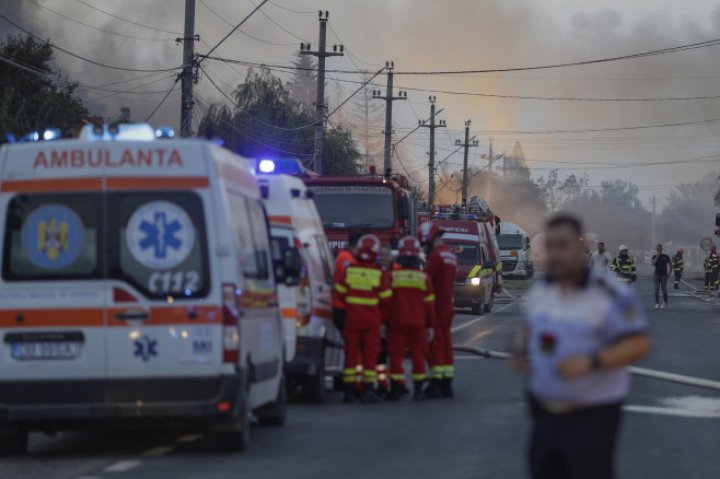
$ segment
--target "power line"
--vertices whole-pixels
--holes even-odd
[[[177,84],[181,77],[177,77],[170,89],[167,92],[163,98],[148,116],[146,117],[145,122],[149,122],[150,120],[155,114],[162,106],[168,98],[175,88]]]
[[[59,46],[45,39],[41,38],[30,31],[22,27],[0,12],[0,18],[4,20],[26,34],[43,43],[47,43],[56,50],[78,59],[97,66],[114,70],[134,72],[167,72],[176,70],[180,68],[180,66],[170,68],[148,69],[144,69],[120,67],[99,62],[82,56]]]
[[[289,35],[300,41],[310,43],[309,41],[292,32],[285,27],[279,23],[268,14],[263,11],[259,12],[265,17],[272,23],[279,28]],[[261,6],[269,0],[265,0],[259,5]],[[256,5],[252,0],[248,0],[251,4]]]
[[[213,47],[204,55],[200,56],[201,58],[198,63],[202,61],[202,59],[209,56],[223,43],[237,30],[261,8],[269,0],[262,0],[260,4],[258,5],[247,15],[229,32]]]
[[[287,47],[288,46],[294,46],[294,43],[278,43],[263,39],[241,30],[239,30],[239,33],[257,41],[270,45]],[[200,3],[215,16],[229,26],[234,27],[234,25],[221,15],[215,10],[204,0],[200,0]]]
[[[293,13],[302,14],[313,14],[318,13],[315,11],[306,11],[294,10],[281,5],[276,2],[272,1],[269,1],[270,4],[282,10]]]
[[[77,2],[91,9],[95,10],[104,14],[111,17],[130,24],[140,27],[173,35],[182,35],[182,32],[176,32],[162,29],[158,27],[145,24],[127,19],[125,18],[97,7],[83,0],[74,0]]]
[[[630,126],[604,128],[565,130],[497,130],[496,131],[490,130],[481,131],[478,133],[491,134],[527,134],[531,135],[540,134],[551,134],[566,133],[570,134],[581,133],[604,132],[609,131],[625,131],[640,130],[658,128],[665,128],[689,126],[719,122],[720,118],[712,118],[714,119],[659,124]]]
[[[49,7],[35,0],[26,0],[37,7],[48,11],[68,21],[102,33],[129,39],[147,41],[170,41],[175,40],[168,38],[160,38],[140,37],[106,30],[86,23],[68,16]]]

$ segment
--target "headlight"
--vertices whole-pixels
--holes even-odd
[[[473,277],[472,279],[471,277],[470,283],[475,286],[476,286],[480,285],[481,281],[482,280],[478,277]]]

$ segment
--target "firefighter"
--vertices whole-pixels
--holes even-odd
[[[713,266],[713,271],[712,276],[714,287],[716,291],[720,289],[720,256],[718,255],[716,246],[712,246],[710,255],[711,263]]]
[[[383,397],[389,390],[387,341],[384,336],[381,341],[381,350],[376,369],[378,376],[378,394]],[[382,242],[378,259],[378,263],[381,269],[387,274],[396,269],[400,268],[399,264],[393,261],[392,254],[392,248],[389,242]],[[408,393],[403,380],[402,389],[404,393]]]
[[[682,274],[684,269],[683,249],[678,249],[676,253],[672,259],[672,263],[674,266],[674,289],[679,289],[680,282],[682,278]]]
[[[450,398],[454,397],[454,392],[452,386],[454,375],[454,363],[451,332],[454,311],[453,290],[457,267],[457,258],[448,246],[443,242],[442,237],[444,230],[436,224],[429,222],[425,222],[420,226],[419,239],[425,250],[427,261],[425,272],[431,279],[436,297],[436,318],[434,326],[434,337],[429,346],[428,358],[431,369],[431,377],[426,392],[427,398],[432,399],[443,397]]]
[[[619,254],[613,261],[610,266],[610,269],[623,281],[629,283],[635,282],[637,278],[636,273],[636,266],[634,260],[628,255],[628,247],[624,245],[620,245],[618,249]]]
[[[357,246],[357,242],[362,235],[362,233],[355,231],[350,231],[348,239],[348,247],[338,252],[335,260],[333,278],[333,284],[339,283],[344,276],[346,268],[352,264],[356,263],[355,255]],[[333,309],[333,320],[338,330],[342,333],[344,327],[346,311],[345,306],[339,298],[337,291],[333,291],[332,303]]]
[[[376,369],[377,359],[380,352],[380,332],[387,306],[392,294],[388,279],[376,262],[380,249],[380,240],[374,235],[370,234],[361,236],[357,244],[356,263],[348,266],[342,279],[334,285],[338,295],[338,300],[345,306],[346,314],[344,331],[345,351],[345,363],[343,373],[345,388],[344,402],[351,403],[355,398],[355,385],[356,365],[363,364],[363,393],[360,400],[365,403],[376,403],[380,401],[374,390],[377,374]]]
[[[403,364],[406,349],[409,350],[412,363],[412,377],[414,385],[413,400],[420,401],[426,398],[423,389],[426,378],[426,361],[428,342],[432,340],[435,314],[435,298],[431,280],[421,269],[421,245],[417,239],[409,235],[400,240],[398,261],[400,268],[391,271],[392,298],[387,320],[388,335],[387,340],[388,353],[390,357],[390,376],[392,381],[391,390],[386,400],[395,401],[400,399],[405,380]]]
[[[711,250],[704,263],[705,279],[705,291],[711,291],[717,288],[718,282],[718,268],[720,267],[719,258],[717,253],[716,246],[712,246]]]

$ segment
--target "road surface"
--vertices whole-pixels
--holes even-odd
[[[341,404],[339,394],[332,395],[326,405],[292,404],[287,426],[279,428],[254,428],[251,448],[244,454],[222,454],[214,452],[210,439],[190,431],[127,433],[63,433],[55,438],[33,433],[29,455],[0,461],[0,479],[180,479],[271,478],[296,479],[326,477],[349,479],[371,478],[524,478],[524,445],[528,426],[521,383],[506,361],[488,359],[457,353],[457,399],[417,403],[382,404],[373,406]],[[701,478],[720,477],[717,446],[720,442],[720,392],[645,378],[635,378],[625,417],[618,460],[619,478]],[[651,281],[642,277],[637,287],[649,315],[654,346],[653,353],[641,366],[678,374],[720,380],[720,305],[694,297],[688,284],[679,292],[671,291],[670,308],[660,311],[652,310]],[[524,287],[522,282],[512,282],[510,292],[515,298],[505,297],[489,316],[456,315],[454,343],[505,351],[521,321],[519,302]]]

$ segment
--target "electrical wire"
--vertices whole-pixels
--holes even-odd
[[[277,46],[287,47],[288,46],[295,46],[295,43],[278,43],[266,40],[241,30],[239,30],[239,33],[257,41],[270,45]],[[229,26],[234,28],[234,25],[221,15],[215,10],[204,0],[200,0],[200,3],[215,16]]]
[[[66,15],[51,8],[35,0],[24,0],[34,5],[38,8],[46,10],[68,21],[85,27],[105,34],[111,35],[134,40],[149,41],[174,41],[174,39],[166,38],[155,38],[134,36],[106,30],[86,23]]]
[[[267,13],[261,10],[260,13],[265,17],[272,23],[279,28],[289,35],[300,41],[310,43],[309,41],[292,32],[285,27],[279,23]],[[263,0],[260,6],[261,6],[269,0]],[[251,0],[247,0],[253,5],[256,4]]]
[[[120,16],[107,11],[95,6],[90,3],[83,0],[74,0],[77,2],[91,9],[95,10],[104,14],[111,17],[130,24],[140,27],[173,35],[181,36],[184,34],[181,32],[176,32],[162,29],[158,27],[145,24],[130,20]]]
[[[163,98],[157,105],[150,114],[146,117],[145,121],[146,123],[150,121],[150,120],[166,101],[177,85],[177,84],[180,79],[180,77],[178,76],[171,87],[167,92]]]
[[[148,69],[144,69],[120,67],[99,62],[82,56],[59,46],[53,43],[41,38],[30,31],[22,27],[18,24],[2,13],[0,13],[0,18],[26,34],[42,43],[47,43],[54,49],[75,58],[97,66],[114,70],[134,72],[167,72],[179,69],[181,66],[169,68]]]
[[[278,3],[271,0],[269,2],[269,3],[277,8],[288,12],[300,14],[313,14],[318,13],[315,11],[304,11],[294,10],[281,5]]]
[[[207,57],[210,55],[223,43],[236,31],[248,20],[258,11],[259,11],[264,4],[270,0],[262,0],[260,4],[258,5],[235,26],[213,47],[204,55],[200,57],[199,63],[204,59],[202,58]]]

